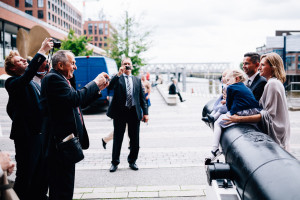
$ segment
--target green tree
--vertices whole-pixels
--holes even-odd
[[[71,50],[74,55],[77,56],[89,56],[93,54],[93,49],[89,50],[85,47],[89,44],[87,43],[93,39],[89,38],[88,39],[84,36],[79,36],[78,38],[75,34],[74,30],[70,29],[70,31],[66,39],[61,41],[61,48],[59,49],[67,50]]]
[[[109,56],[116,61],[118,67],[122,66],[121,65],[121,61],[123,57],[127,57],[131,58],[133,66],[132,74],[138,75],[140,67],[145,65],[146,61],[141,55],[149,49],[151,43],[148,39],[150,35],[150,31],[148,31],[141,27],[141,26],[134,17],[128,17],[128,11],[125,11],[125,17],[121,17],[123,19],[120,24],[118,24],[117,29],[112,35],[108,42],[110,47],[108,51]]]

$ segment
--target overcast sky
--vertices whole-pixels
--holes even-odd
[[[98,12],[102,8],[107,20],[111,21],[113,25],[119,22],[121,17],[125,10],[129,10],[129,15],[133,15],[137,18],[142,17],[140,23],[152,30],[152,34],[151,38],[153,42],[152,46],[144,57],[151,63],[174,63],[178,62],[182,63],[205,62],[230,62],[236,66],[241,62],[244,52],[255,51],[257,47],[264,45],[266,41],[266,36],[275,36],[275,30],[300,30],[300,0],[98,0],[86,0],[86,17],[96,20],[98,16]],[[77,3],[73,3],[78,9],[82,10],[82,4],[78,0]]]

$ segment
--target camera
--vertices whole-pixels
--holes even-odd
[[[131,70],[131,66],[126,66],[126,70]]]
[[[53,40],[52,39],[53,44],[53,48],[58,48],[58,50],[61,46],[61,42]]]

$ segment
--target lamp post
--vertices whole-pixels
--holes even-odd
[[[283,44],[284,42],[283,47],[283,62],[285,71],[287,71],[286,60],[286,33],[283,33]]]

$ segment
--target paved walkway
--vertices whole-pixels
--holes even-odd
[[[156,198],[179,197],[205,197],[205,192],[206,185],[165,185],[163,186],[138,186],[118,187],[114,187],[92,188],[76,188],[74,194],[73,198],[76,199],[123,199],[148,198],[146,199],[152,198]]]

